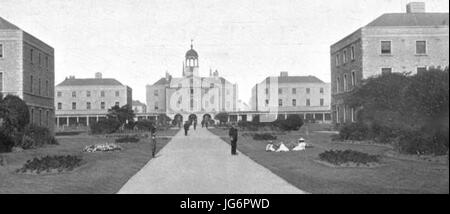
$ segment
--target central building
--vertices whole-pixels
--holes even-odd
[[[167,71],[165,76],[151,85],[146,85],[146,92],[147,112],[151,114],[165,114],[175,121],[180,123],[189,119],[198,119],[199,123],[203,118],[213,118],[218,112],[234,112],[237,110],[238,90],[237,85],[231,83],[224,78],[220,76],[218,71],[209,70],[209,76],[203,77],[199,75],[199,56],[191,43],[191,48],[186,52],[182,70],[182,77],[173,77]]]

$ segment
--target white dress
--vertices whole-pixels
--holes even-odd
[[[289,150],[282,142],[279,147],[276,151],[277,152],[288,152]]]
[[[306,146],[306,143],[299,143],[297,146],[292,149],[292,151],[300,151],[305,150]]]

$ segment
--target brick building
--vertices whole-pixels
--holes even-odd
[[[424,71],[431,66],[445,68],[449,63],[449,13],[425,13],[425,4],[415,2],[408,4],[406,13],[390,13],[382,15],[367,25],[357,30],[334,44],[330,46],[331,74],[331,82],[332,97],[331,101],[333,122],[338,124],[348,122],[355,122],[357,110],[351,108],[346,105],[343,98],[356,86],[364,79],[369,77],[391,72],[409,72],[414,73]]]
[[[309,121],[320,121],[322,122],[331,121],[330,108],[330,83],[326,83],[314,76],[289,76],[287,72],[280,72],[280,76],[276,77],[268,77],[263,81],[252,88],[251,103],[251,110],[258,112],[272,112],[275,114],[282,114],[286,115],[291,114],[298,114],[305,119]]]
[[[55,76],[54,65],[54,50],[52,47],[24,31],[13,24],[0,17],[0,91],[3,96],[10,94],[15,95],[24,100],[28,107],[30,112],[30,123],[48,127],[52,132],[54,128],[54,80]]]
[[[70,76],[56,86],[56,96],[55,100],[56,116],[56,123],[57,127],[78,126],[87,126],[93,122],[106,117],[107,110],[116,105],[121,106],[127,105],[132,106],[132,89],[116,80],[111,78],[102,78],[102,73],[96,73],[95,78],[75,78],[74,76]]]

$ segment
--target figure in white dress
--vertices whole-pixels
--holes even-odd
[[[290,151],[284,144],[282,141],[279,147],[276,151],[277,152],[286,152]]]
[[[267,144],[265,150],[268,152],[272,152],[276,151],[272,142],[273,141],[269,141],[269,144]]]
[[[298,145],[291,150],[294,151],[301,151],[306,149],[306,145],[308,145],[304,142],[305,140],[301,137],[298,141]]]

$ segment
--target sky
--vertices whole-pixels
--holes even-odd
[[[411,0],[0,0],[0,16],[53,47],[55,51],[55,84],[61,83],[66,77],[73,75],[78,78],[93,78],[96,72],[101,72],[104,78],[115,78],[133,89],[133,98],[145,102],[145,85],[154,83],[168,72],[174,77],[180,77],[182,73],[182,62],[192,40],[195,49],[199,55],[199,72],[201,76],[209,76],[209,69],[218,70],[220,75],[232,82],[238,84],[239,98],[246,102],[250,99],[251,88],[268,76],[278,76],[280,71],[288,71],[290,76],[314,75],[326,82],[330,82],[330,63],[329,48],[332,44],[370,22],[384,13],[396,13],[405,12],[407,3]],[[449,4],[448,0],[422,0],[426,5],[426,12],[448,12]]]

